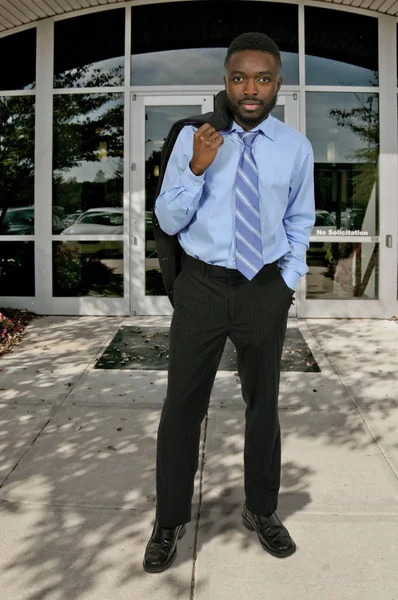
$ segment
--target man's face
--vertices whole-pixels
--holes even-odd
[[[273,55],[259,51],[246,50],[232,54],[226,68],[224,79],[225,88],[230,107],[236,122],[246,130],[252,129],[264,120],[275,106],[278,92],[282,83],[279,65]]]

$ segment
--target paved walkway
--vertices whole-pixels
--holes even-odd
[[[179,545],[178,557],[172,568],[160,575],[145,574],[141,566],[144,549],[151,530],[154,513],[154,464],[156,431],[166,384],[166,373],[157,371],[97,370],[92,366],[120,325],[168,324],[167,318],[43,317],[33,322],[23,343],[0,359],[0,595],[3,600],[314,600],[398,600],[398,322],[383,320],[300,320],[289,325],[299,326],[321,369],[320,373],[282,372],[280,399],[280,413],[283,436],[283,474],[279,512],[295,539],[299,549],[292,557],[279,561],[263,551],[254,535],[241,525],[240,508],[243,501],[242,439],[244,410],[238,381],[232,372],[218,372],[207,421],[203,425],[200,469],[196,480],[193,519]]]

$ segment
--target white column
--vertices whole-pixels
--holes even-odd
[[[131,94],[130,90],[131,80],[131,14],[132,6],[126,6],[125,21],[125,80],[124,103],[124,185],[123,196],[124,218],[124,300],[125,311],[130,315],[131,311],[132,301],[131,297],[132,293],[131,284],[131,237],[130,233],[131,229],[131,220],[132,216],[130,188],[131,164]]]
[[[52,143],[53,109],[52,95],[53,85],[53,51],[54,29],[52,20],[38,21],[37,30],[36,94],[35,117],[35,276],[36,298],[36,312],[41,313],[50,312],[52,301],[52,250],[51,245],[52,223]]]
[[[385,317],[392,316],[397,305],[397,261],[398,199],[397,158],[397,78],[396,40],[396,19],[391,16],[379,15],[379,56],[380,150],[379,178],[380,210],[380,270],[379,293],[381,301],[385,308]],[[386,235],[392,235],[392,247],[387,249],[386,242]]]

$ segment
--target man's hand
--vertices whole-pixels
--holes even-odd
[[[193,173],[198,176],[203,174],[204,172],[213,162],[219,149],[224,142],[223,137],[210,124],[206,123],[195,132],[193,142],[193,155],[190,164],[190,168]]]

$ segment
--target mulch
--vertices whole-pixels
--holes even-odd
[[[169,327],[140,327],[122,326],[117,332],[95,364],[95,369],[167,370],[169,353]],[[320,372],[320,368],[301,332],[297,327],[291,327],[287,329],[282,356],[281,371]],[[230,371],[237,371],[236,349],[228,338],[219,366],[219,370]]]

